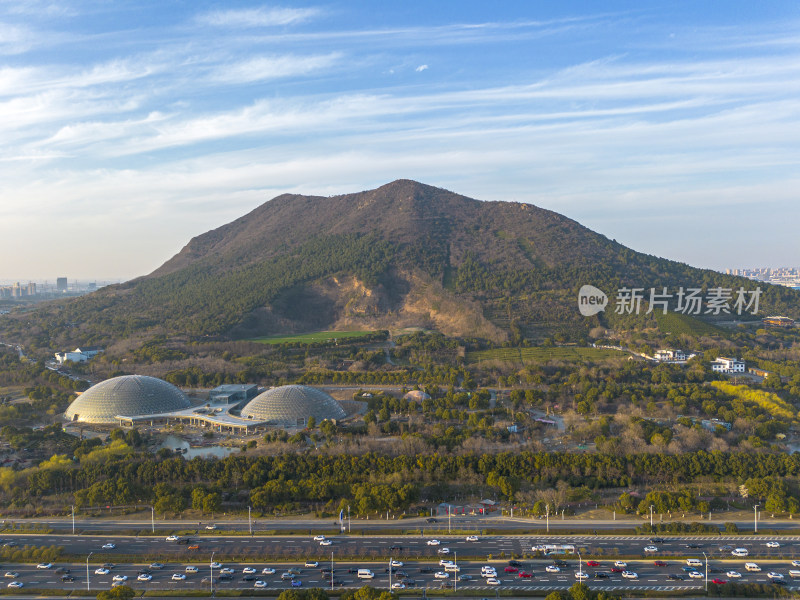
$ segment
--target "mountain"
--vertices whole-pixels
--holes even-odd
[[[145,332],[233,338],[328,329],[423,327],[438,329],[446,334],[495,340],[537,338],[558,331],[582,331],[615,317],[611,314],[582,318],[576,308],[577,289],[587,282],[610,292],[622,286],[714,286],[754,288],[753,282],[635,252],[559,214],[527,204],[481,201],[409,180],[398,180],[373,190],[330,197],[285,194],[272,199],[241,218],[199,236],[151,274],[39,312],[42,329],[68,325],[79,329],[79,337],[89,340],[115,339]],[[785,307],[797,302],[794,291],[769,287],[761,306]]]

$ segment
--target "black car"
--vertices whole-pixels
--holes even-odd
[[[661,544],[665,542],[664,538],[656,537],[655,538],[651,538],[650,541],[652,543]]]
[[[681,575],[675,574],[669,574],[668,577],[668,579],[672,580],[676,580],[681,581],[684,579]]]
[[[592,576],[596,579],[604,579],[609,577],[608,573],[602,572],[595,572]]]
[[[68,574],[70,573],[70,569],[63,567],[58,567],[55,569],[55,573],[60,574]]]
[[[390,548],[391,551],[402,551],[403,547],[401,546],[396,545],[392,545]]]
[[[328,575],[328,576],[335,572],[335,571],[330,568],[331,567],[326,567],[321,569],[321,574],[324,575]]]
[[[149,575],[151,574],[151,570],[149,569],[140,569],[137,573],[137,575]]]
[[[781,579],[775,579],[771,581],[772,584],[782,586],[786,586],[787,584],[787,582],[785,580]]]
[[[563,568],[567,567],[569,565],[564,561],[559,559],[555,559],[551,562],[556,566]]]
[[[334,586],[343,586],[344,584],[344,582],[343,581],[338,579],[334,579],[332,583],[333,583]]]
[[[419,569],[420,573],[424,574],[428,574],[433,572],[433,569],[428,567],[423,567]]]
[[[404,579],[408,577],[408,573],[405,571],[396,571],[394,576],[398,579]]]
[[[508,565],[514,567],[519,567],[523,566],[521,562],[514,560],[510,560],[509,562],[508,560]]]
[[[723,569],[717,567],[711,566],[708,567],[708,572],[711,573],[722,573],[723,571]]]
[[[189,544],[190,540],[187,538],[179,538],[176,542],[176,544],[180,545],[184,545]]]
[[[437,523],[438,521],[437,519],[433,518],[427,518],[426,521],[428,523]]]
[[[250,574],[247,574],[242,577],[242,581],[253,581],[256,579],[254,575]]]
[[[218,577],[218,581],[222,582],[223,581],[231,581],[233,580],[233,576],[229,574],[223,574]]]
[[[698,549],[703,547],[704,546],[702,544],[692,543],[686,545],[686,547],[692,549]]]
[[[405,585],[408,587],[412,587],[416,586],[416,581],[413,579],[409,579],[411,578],[404,580]]]
[[[61,581],[64,582],[71,582],[75,581],[75,578],[73,576],[69,575],[64,575],[61,577]]]

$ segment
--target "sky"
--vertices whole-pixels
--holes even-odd
[[[123,280],[150,273],[197,235],[231,221],[283,192],[328,195],[369,190],[399,178],[413,179],[479,199],[528,202],[563,214],[638,251],[709,268],[800,266],[800,151],[800,3],[738,1],[449,1],[209,2],[201,0],[117,1],[0,0],[0,280],[82,279]]]

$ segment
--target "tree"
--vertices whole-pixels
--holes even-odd
[[[135,597],[136,593],[134,589],[126,585],[122,585],[111,589],[102,591],[96,595],[97,600],[130,600]]]
[[[211,513],[218,512],[221,506],[221,501],[222,499],[220,494],[216,492],[205,495],[203,502],[203,512],[207,513]]]
[[[313,430],[316,426],[316,420],[314,416],[313,415],[308,417],[307,422],[307,427],[309,430]]]
[[[569,592],[573,600],[593,600],[593,594],[587,585],[583,583],[575,583],[569,588]]]

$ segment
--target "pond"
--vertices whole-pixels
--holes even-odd
[[[231,454],[241,452],[238,447],[221,446],[217,445],[198,447],[191,447],[189,442],[174,435],[168,435],[159,447],[174,450],[178,448],[187,450],[181,454],[188,459],[199,457],[206,458],[213,457],[224,458]]]

